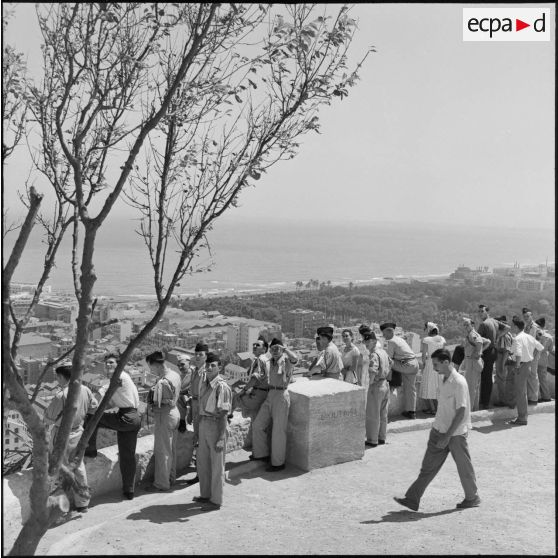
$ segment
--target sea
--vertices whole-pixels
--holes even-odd
[[[399,279],[408,277],[424,279],[449,275],[459,264],[474,268],[519,265],[533,265],[554,261],[555,240],[554,229],[523,229],[422,224],[373,223],[309,224],[294,222],[237,222],[226,220],[215,225],[208,238],[212,253],[202,252],[195,264],[199,270],[184,276],[175,292],[185,296],[210,296],[290,290],[300,281],[305,284],[312,279],[337,285],[372,284],[390,278]],[[97,278],[94,296],[151,298],[153,294],[153,272],[143,239],[133,230],[138,225],[128,218],[106,223],[99,233],[94,259]],[[42,270],[45,246],[36,228],[14,277],[14,281],[36,283]],[[47,282],[54,292],[73,292],[70,268],[71,249],[69,237],[60,250],[56,268]],[[171,250],[167,263],[171,265],[175,253]],[[7,238],[3,248],[9,250],[11,242]]]

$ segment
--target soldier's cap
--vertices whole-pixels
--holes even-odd
[[[208,352],[207,355],[206,364],[211,364],[209,363],[215,362],[220,363],[220,359],[218,355],[217,354],[212,352]]]
[[[206,354],[209,350],[209,348],[207,344],[202,342],[198,342],[195,347],[194,350],[196,352],[206,352]]]
[[[330,339],[334,337],[333,336],[334,331],[332,327],[328,326],[324,326],[317,328],[317,335],[329,337]]]
[[[545,327],[546,322],[544,317],[543,317],[536,319],[535,322],[537,325],[544,329]]]
[[[371,331],[371,329],[368,325],[364,324],[363,324],[358,327],[359,334],[363,335],[366,332]]]
[[[495,318],[496,320],[497,321],[505,323],[507,323],[507,319],[506,315],[502,315],[502,316]]]
[[[396,327],[396,323],[392,322],[387,322],[380,325],[380,330],[383,331],[386,329],[395,329]]]
[[[64,364],[64,365],[59,366],[55,369],[55,373],[60,375],[64,377],[65,379],[69,379],[71,375],[72,370],[72,366],[68,364]]]
[[[180,354],[177,358],[177,360],[179,363],[184,361],[188,361],[188,363],[191,359],[191,356],[187,354]]]
[[[364,341],[371,340],[377,340],[376,334],[372,331],[368,330],[370,331],[365,331],[362,335]]]
[[[152,363],[156,362],[161,363],[165,362],[165,359],[161,351],[154,351],[154,352],[146,356],[145,359],[147,363]]]
[[[270,343],[269,347],[270,346],[271,347],[275,345],[282,345],[282,341],[279,339],[275,337],[274,337]]]

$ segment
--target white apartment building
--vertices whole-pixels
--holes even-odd
[[[258,338],[260,332],[260,328],[256,326],[251,326],[245,323],[242,323],[227,327],[227,349],[234,352],[246,352],[251,350],[253,344]]]

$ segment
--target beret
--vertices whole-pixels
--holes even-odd
[[[206,354],[209,350],[209,348],[207,344],[203,342],[198,342],[195,347],[194,350],[196,352],[206,352]]]
[[[165,359],[161,351],[154,351],[154,352],[146,356],[145,359],[147,363],[158,362],[162,363],[166,360]]]
[[[388,328],[395,329],[396,327],[396,323],[392,322],[387,322],[380,325],[380,330],[383,331]]]
[[[208,364],[214,362],[220,363],[220,359],[218,355],[216,353],[210,352],[207,355],[206,363]]]

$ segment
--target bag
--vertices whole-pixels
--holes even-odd
[[[402,377],[401,373],[392,369],[391,372],[391,379],[389,375],[388,376],[388,381],[390,388],[399,387],[402,385]]]

